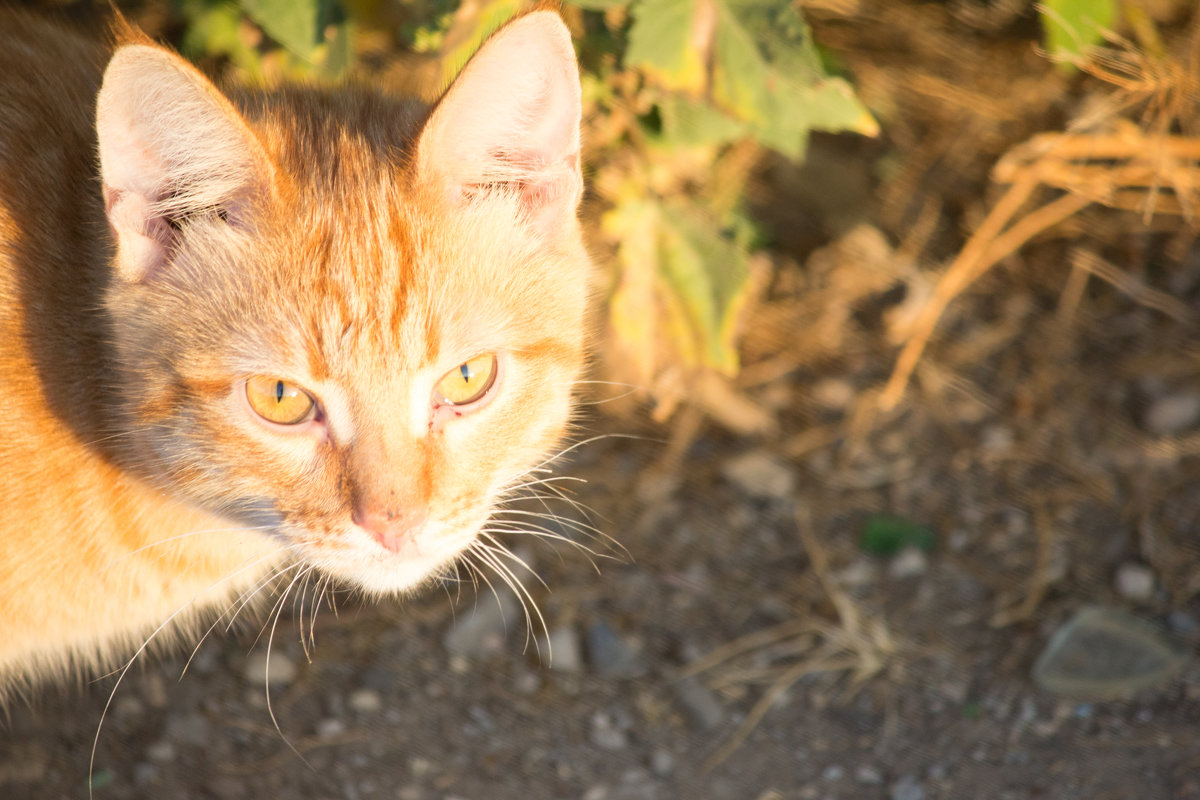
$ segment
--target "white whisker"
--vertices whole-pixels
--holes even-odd
[[[271,653],[277,625],[286,599],[298,580],[312,571],[315,567],[307,566],[295,575],[284,590],[279,600],[275,605],[273,611],[274,619],[271,623],[270,630],[266,644],[266,655],[264,661],[264,695],[268,713],[277,733],[288,747],[309,769],[313,769],[311,763],[303,756],[286,735],[282,731],[272,706],[269,681]],[[255,644],[259,641],[256,637]]]

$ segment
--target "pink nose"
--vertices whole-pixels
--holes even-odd
[[[378,511],[359,508],[352,513],[352,521],[368,532],[385,548],[394,553],[398,553],[403,549],[416,550],[415,533],[427,520],[427,512],[423,509],[414,509]]]

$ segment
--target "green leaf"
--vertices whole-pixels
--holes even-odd
[[[1117,16],[1117,0],[1043,0],[1039,7],[1040,16],[1047,51],[1054,57],[1070,60],[1083,57],[1088,49],[1102,42],[1102,30],[1111,28]]]
[[[738,366],[735,331],[738,315],[745,302],[749,272],[745,252],[722,233],[718,224],[694,205],[671,203],[663,205],[660,235],[660,267],[669,292],[666,298],[680,320],[678,336],[687,335],[691,342],[680,342],[690,353],[692,363],[710,367],[729,375],[737,374]]]
[[[870,517],[864,527],[861,543],[863,550],[875,556],[892,556],[907,547],[915,547],[926,552],[933,549],[936,539],[935,534],[928,528],[905,518],[891,515],[879,514]]]
[[[662,342],[669,346],[674,361],[690,367],[705,366],[732,375],[738,370],[735,329],[747,295],[749,271],[745,252],[733,238],[723,235],[719,223],[693,203],[663,201],[637,194],[631,181],[624,196],[601,220],[606,233],[618,241],[618,256],[622,272],[610,306],[610,319],[638,374],[648,382],[660,366],[655,357]]]
[[[632,11],[633,18],[624,59],[626,65],[639,68],[659,82],[664,88],[698,93],[705,88],[707,78],[702,54],[693,41],[693,29],[697,0],[642,0]]]
[[[813,129],[835,132],[847,130],[870,136],[878,135],[878,125],[847,82],[840,78],[829,78],[803,87],[778,78],[779,86],[769,94],[767,121],[755,129],[759,139],[763,144],[792,159],[799,159],[804,155],[809,133]]]
[[[724,4],[718,9],[718,20],[714,38],[715,52],[712,77],[714,98],[718,104],[743,120],[761,124],[766,121],[768,84],[770,77],[769,70],[753,34],[742,25],[740,19]]]
[[[322,42],[324,31],[319,24],[323,14],[329,13],[322,7],[331,4],[333,0],[240,0],[240,4],[245,13],[273,39],[291,53],[305,60],[311,60],[316,47]]]
[[[749,125],[706,103],[692,100],[684,96],[672,94],[665,97],[658,103],[662,121],[662,137],[665,145],[672,148],[725,143],[739,139],[749,131]]]
[[[765,0],[720,0],[713,64],[713,99],[723,110],[749,123],[761,143],[794,160],[803,157],[811,129],[834,131],[850,130],[870,136],[878,133],[878,125],[844,80],[827,76],[804,19],[791,5]]]
[[[245,41],[238,31],[242,21],[242,13],[236,6],[227,4],[209,5],[201,0],[188,0],[181,7],[188,22],[182,42],[183,52],[193,59],[214,55],[225,55],[237,67],[253,80],[262,80],[262,61],[259,52]]]

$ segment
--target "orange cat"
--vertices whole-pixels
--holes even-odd
[[[446,571],[458,556],[494,559],[485,525],[497,502],[526,481],[563,434],[580,365],[588,264],[574,213],[581,195],[579,159],[580,84],[570,37],[558,15],[542,10],[517,19],[488,40],[433,109],[364,89],[283,88],[269,92],[223,94],[180,57],[131,33],[114,49],[99,46],[17,13],[0,14],[0,690],[42,676],[117,664],[151,636],[226,609],[274,576],[296,582],[316,570],[380,595],[402,592]]]

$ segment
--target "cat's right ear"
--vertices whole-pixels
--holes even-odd
[[[207,212],[221,213],[234,224],[255,199],[269,192],[272,181],[272,166],[260,143],[230,102],[194,68],[178,56],[150,44],[133,44],[118,48],[107,67],[97,102],[97,134],[106,213],[118,242],[117,269],[123,280],[144,281],[169,260],[182,219],[192,214]]]

